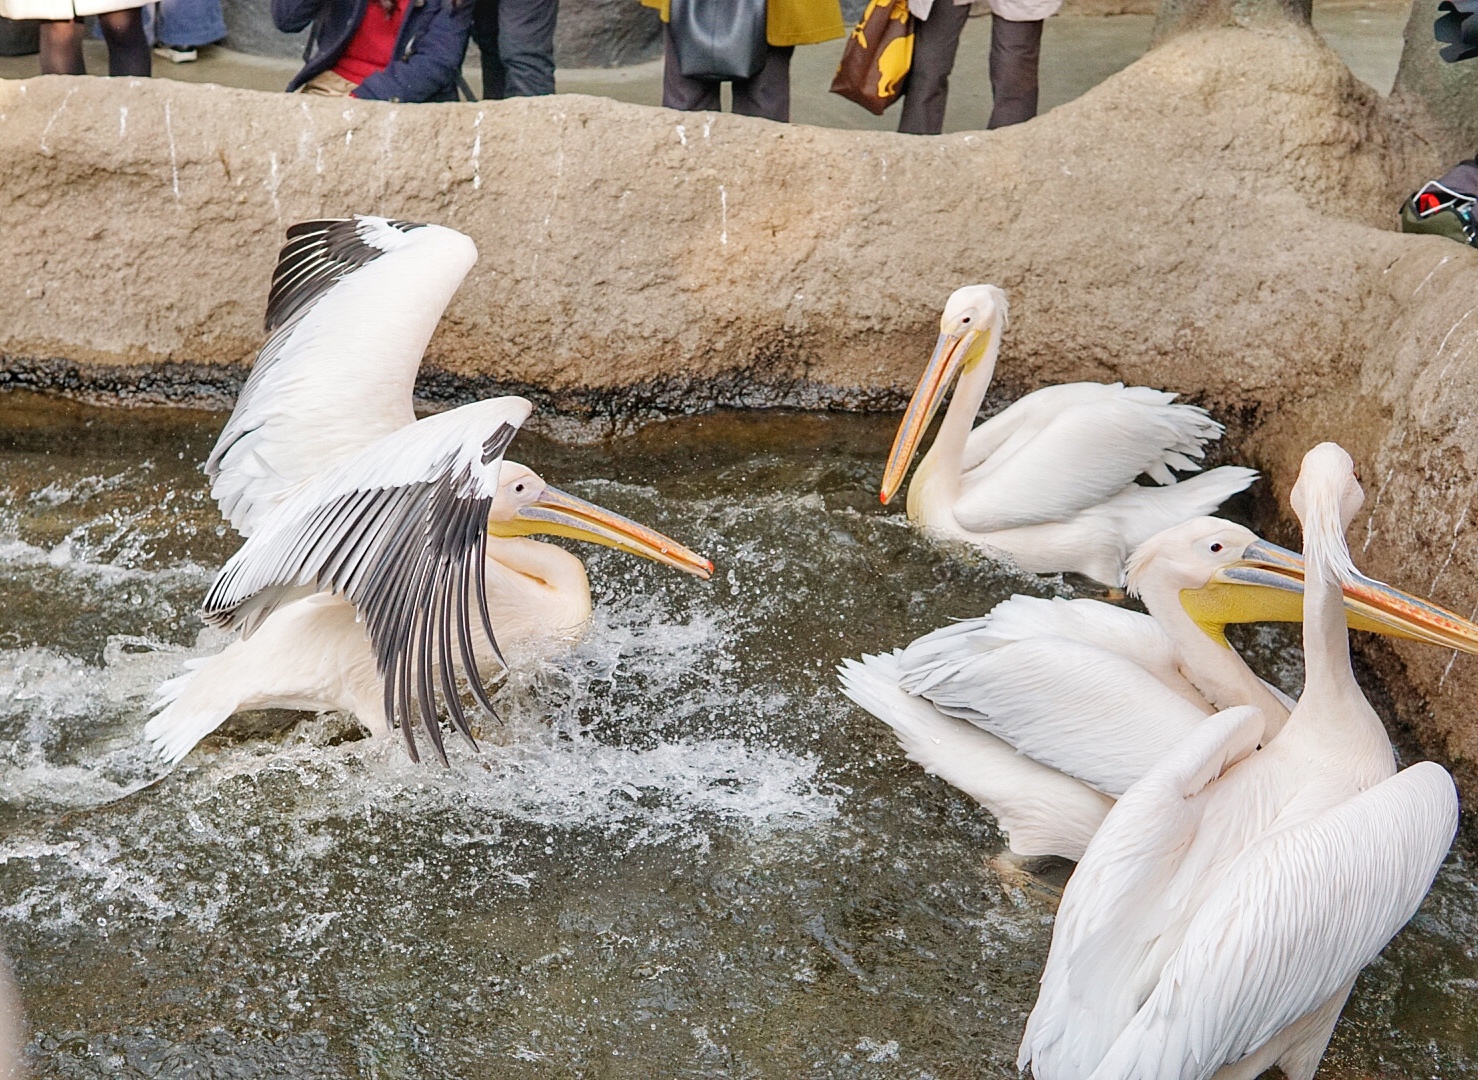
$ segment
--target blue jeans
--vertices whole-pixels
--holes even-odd
[[[223,39],[227,33],[220,0],[161,0],[153,7],[153,39],[160,43],[175,46],[192,47],[210,44]]]

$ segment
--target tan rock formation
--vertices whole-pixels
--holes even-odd
[[[569,405],[603,396],[682,409],[716,403],[897,404],[927,355],[942,298],[965,281],[994,280],[1012,296],[1012,324],[999,376],[1009,394],[1061,379],[1122,379],[1181,390],[1236,423],[1242,453],[1285,493],[1306,447],[1337,437],[1360,462],[1371,498],[1355,533],[1361,565],[1468,613],[1478,607],[1473,410],[1478,404],[1478,253],[1441,239],[1390,232],[1399,198],[1439,163],[1312,34],[1293,29],[1190,33],[1176,38],[1080,99],[1022,127],[936,139],[779,126],[732,116],[685,115],[578,97],[462,105],[404,106],[307,100],[179,84],[49,78],[0,85],[0,351],[13,378],[68,378],[169,389],[220,376],[228,387],[259,345],[263,295],[284,225],[307,217],[365,211],[444,222],[472,234],[483,255],[432,344],[426,368],[465,387],[524,386]],[[1409,715],[1428,748],[1450,761],[1478,762],[1478,660],[1400,646],[1377,654],[1426,704]]]

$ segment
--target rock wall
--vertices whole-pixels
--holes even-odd
[[[1442,239],[1391,232],[1399,198],[1441,162],[1308,31],[1195,32],[1176,38],[1080,99],[1021,127],[933,139],[781,126],[725,115],[680,114],[577,97],[431,107],[319,101],[176,83],[52,78],[0,84],[0,347],[7,379],[167,390],[232,387],[259,344],[263,298],[283,227],[299,218],[364,211],[444,222],[472,234],[482,255],[428,351],[426,386],[462,393],[517,386],[564,406],[698,408],[714,404],[898,405],[927,357],[943,297],[965,281],[994,280],[1011,294],[1012,322],[998,377],[1007,394],[1066,379],[1119,379],[1176,389],[1234,423],[1240,453],[1285,494],[1309,444],[1336,437],[1356,455],[1370,495],[1353,544],[1362,567],[1468,612],[1478,610],[1478,558],[1470,509],[1478,480],[1472,425],[1478,394],[1478,253]],[[1460,767],[1469,792],[1478,791],[1478,660],[1408,646],[1378,647],[1377,662],[1417,691],[1407,718],[1428,749]]]

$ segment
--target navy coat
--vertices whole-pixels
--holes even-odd
[[[457,101],[457,84],[472,24],[473,0],[401,0],[412,5],[402,25],[389,66],[365,79],[353,95],[360,98],[404,102]],[[314,23],[312,54],[287,87],[289,93],[336,64],[361,22],[371,0],[271,0],[272,19],[278,29],[293,34]]]

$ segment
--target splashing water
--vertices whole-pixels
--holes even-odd
[[[719,569],[709,584],[585,545],[596,607],[589,633],[565,655],[521,663],[496,694],[503,723],[483,723],[480,755],[451,743],[452,769],[412,766],[394,739],[369,738],[345,716],[265,713],[239,717],[169,773],[140,739],[154,687],[227,639],[201,630],[193,612],[213,571],[238,543],[220,524],[199,469],[222,418],[183,412],[109,412],[17,394],[0,395],[0,605],[0,937],[13,962],[33,1033],[29,1060],[37,1076],[537,1077],[578,1075],[892,1077],[1014,1075],[1014,1052],[1050,937],[1052,898],[1003,886],[983,862],[1003,845],[988,814],[904,761],[887,732],[840,697],[831,669],[840,658],[894,646],[1018,591],[1065,594],[1068,588],[925,543],[873,497],[888,418],[727,414],[654,424],[623,434],[521,435],[517,455],[555,483],[650,524],[710,555]],[[1459,851],[1414,923],[1361,978],[1326,1062],[1325,1076],[1463,1076],[1478,1062],[1476,875]],[[1297,634],[1263,629],[1248,639],[1268,675],[1296,689],[1299,667],[1279,658]]]

